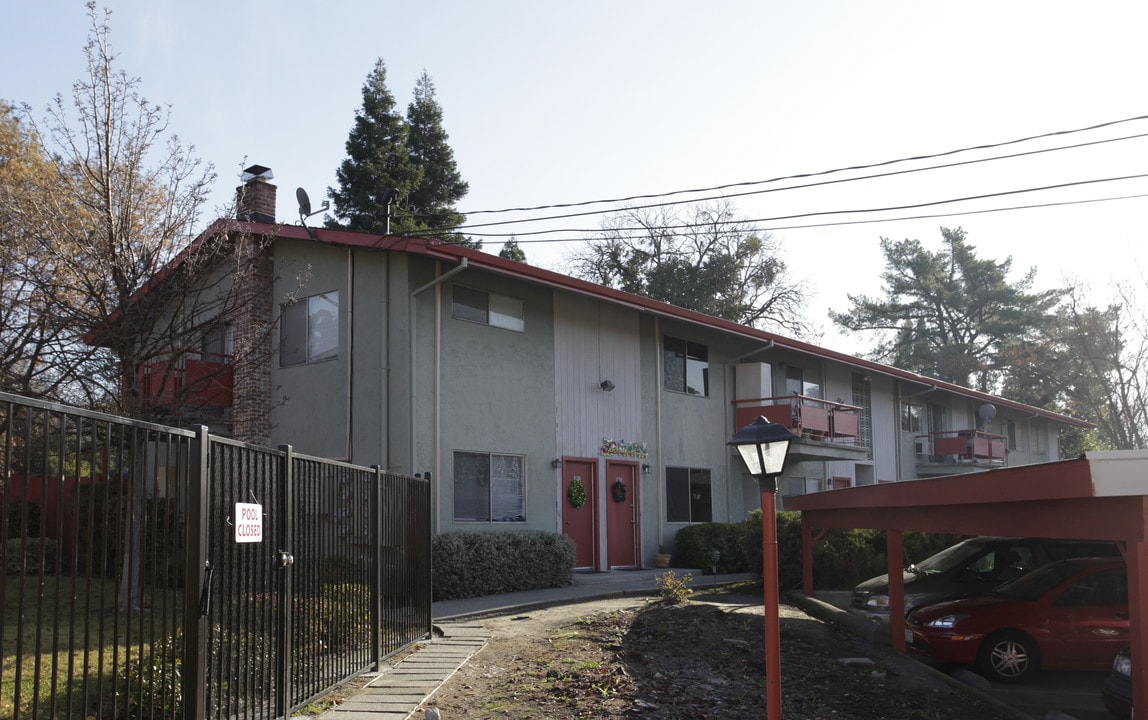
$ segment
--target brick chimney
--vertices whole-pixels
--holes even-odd
[[[243,171],[242,179],[244,184],[237,188],[236,197],[237,219],[246,221],[270,223],[275,223],[277,187],[269,182],[273,177],[271,169],[260,165],[252,165]]]

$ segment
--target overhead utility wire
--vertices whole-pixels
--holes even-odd
[[[795,230],[883,223],[891,223],[916,220],[966,216],[1031,209],[1068,206],[1137,199],[1148,198],[1148,193],[1110,197],[1043,203],[964,211],[903,216],[890,218],[877,218],[861,220],[847,220],[835,222],[782,225],[772,225],[759,228],[762,232],[771,232],[785,230]],[[543,238],[521,241],[521,244],[560,243],[575,242],[593,242],[593,238],[583,237],[569,238]]]
[[[967,147],[931,154],[915,156],[869,164],[851,166],[816,172],[784,176],[763,180],[742,182],[688,190],[680,190],[663,193],[636,195],[622,198],[595,200],[558,204],[490,210],[466,211],[465,215],[494,214],[512,212],[523,212],[584,206],[598,204],[614,204],[638,200],[653,199],[684,194],[692,194],[724,190],[730,188],[774,183],[782,181],[815,177],[850,171],[872,169],[906,162],[934,159],[979,150],[992,149],[1036,140],[1085,132],[1137,121],[1148,119],[1148,114],[1118,120],[1110,121],[1086,127],[1052,132],[1001,142]]]
[[[667,226],[611,228],[613,232],[634,232],[654,230],[684,230],[705,226],[737,224],[749,225],[810,217],[887,212],[906,210],[1015,195],[1081,186],[1146,178],[1148,173],[1070,182],[1017,190],[1013,190],[911,204],[873,208],[821,211],[754,219],[738,219],[700,223],[689,223]],[[600,233],[601,229],[561,228],[517,233],[470,233],[477,237],[515,237],[563,233],[595,234]]]
[[[770,188],[699,198],[694,201],[723,199],[824,186],[903,175],[934,170],[950,168],[1035,155],[1148,137],[1148,132],[1131,135],[1085,142],[1062,146],[989,157],[872,174],[852,177],[793,185],[777,188]],[[459,231],[485,227],[495,227],[605,214],[614,210],[587,211],[576,213],[483,223],[465,224],[453,229]],[[629,209],[647,209],[678,204],[674,201],[636,206]],[[731,185],[723,187],[735,187]]]
[[[1087,204],[1134,199],[1148,198],[1148,193],[1112,197],[1044,203],[965,211],[961,212],[928,214],[905,216],[893,218],[880,218],[823,223],[818,223],[799,225],[785,225],[765,227],[763,231],[769,232],[781,230],[808,229],[840,226],[870,224],[950,217],[957,217],[1011,211]],[[535,242],[552,242],[552,240],[540,240]]]

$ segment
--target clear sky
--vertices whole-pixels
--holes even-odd
[[[171,106],[173,130],[220,174],[203,226],[230,200],[244,163],[270,166],[279,187],[279,219],[296,223],[294,189],[304,186],[316,208],[334,181],[366,76],[379,56],[387,62],[387,84],[403,109],[424,68],[436,86],[451,146],[471,192],[458,206],[464,212],[606,199],[749,182],[944,152],[1148,115],[1148,1],[985,0],[938,2],[591,0],[575,2],[436,2],[253,0],[106,0],[120,67],[141,79],[145,96]],[[837,335],[825,315],[827,308],[846,309],[846,293],[880,293],[880,238],[915,238],[938,250],[941,226],[963,227],[982,257],[1013,260],[1017,272],[1036,266],[1039,287],[1055,287],[1068,275],[1084,278],[1099,296],[1116,281],[1134,281],[1143,289],[1148,197],[1081,204],[1089,200],[1148,194],[1148,178],[1119,180],[911,209],[859,214],[841,211],[898,207],[1148,173],[1148,138],[912,174],[782,191],[793,181],[723,191],[777,190],[735,198],[741,213],[773,231],[793,273],[815,289],[808,316],[825,330],[822,345],[849,352],[859,343]],[[5,2],[0,97],[42,108],[84,73],[82,50],[89,26],[81,0]],[[1148,133],[1148,119],[1090,132],[943,159],[948,162]],[[490,230],[516,231],[531,263],[557,270],[573,243],[533,243],[535,239],[575,238],[578,233],[528,236],[534,225]],[[596,229],[598,217],[564,219],[551,227]],[[970,212],[1051,202],[1069,205],[975,214]],[[782,220],[787,216],[829,212],[837,214]]]

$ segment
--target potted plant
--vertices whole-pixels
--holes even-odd
[[[664,547],[659,544],[658,552],[655,556],[655,567],[659,569],[667,569],[670,565],[671,555],[664,552]]]

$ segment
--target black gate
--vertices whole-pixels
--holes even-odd
[[[5,571],[0,577],[0,649],[0,718],[280,718],[351,676],[377,666],[387,656],[430,634],[430,492],[428,482],[354,465],[244,444],[207,434],[163,427],[0,394],[0,538],[4,543]]]

